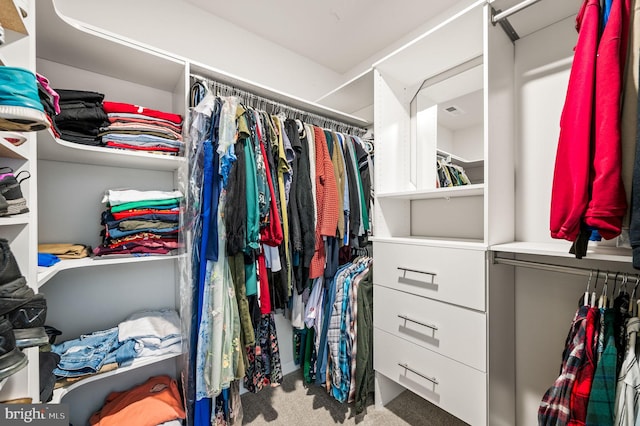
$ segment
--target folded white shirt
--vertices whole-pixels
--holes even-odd
[[[147,191],[133,190],[108,190],[101,201],[104,203],[108,203],[113,206],[125,203],[141,201],[162,200],[177,198],[182,198],[183,194],[179,191],[165,191],[151,190]]]
[[[165,309],[140,311],[131,315],[118,325],[118,337],[119,341],[124,341],[128,339],[140,339],[142,338],[155,339],[158,345],[164,339],[170,338],[181,335],[180,320],[176,310],[167,308]]]

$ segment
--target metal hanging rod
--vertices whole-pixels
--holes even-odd
[[[328,128],[343,133],[359,136],[363,136],[368,130],[353,125],[306,111],[291,106],[268,98],[263,97],[242,89],[204,77],[192,74],[192,78],[203,84],[214,93],[223,96],[235,96],[241,99],[244,104],[260,110],[266,110],[269,106],[274,114],[282,113],[289,118],[297,118],[306,123],[315,125],[319,127]]]
[[[624,275],[638,277],[638,274],[634,274],[597,270],[597,268],[584,268],[559,265],[523,260],[503,258],[495,256],[493,259],[493,264],[502,264],[514,266],[524,267],[542,270],[589,277],[595,273],[602,277],[607,277],[613,280],[623,277]]]
[[[492,23],[495,24],[520,11],[532,5],[537,3],[542,0],[525,0],[517,4],[506,10],[495,13],[492,17]]]

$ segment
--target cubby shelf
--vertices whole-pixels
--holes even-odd
[[[167,360],[174,359],[182,355],[179,353],[173,353],[155,357],[147,357],[135,359],[131,365],[124,367],[120,367],[114,370],[103,373],[99,373],[89,377],[80,380],[68,386],[58,388],[54,390],[51,403],[60,403],[65,395],[81,387],[97,380],[101,380],[110,377],[131,372],[133,370],[144,368],[144,367],[160,363]]]

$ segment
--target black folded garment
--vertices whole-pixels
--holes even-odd
[[[62,130],[60,133],[61,139],[67,141],[81,144],[85,145],[96,146],[103,146],[101,139],[94,136],[85,134],[86,133],[72,131],[68,130]]]
[[[66,101],[75,100],[89,102],[96,102],[101,103],[104,99],[104,94],[103,94],[97,92],[89,91],[73,90],[65,89],[54,89],[54,91],[58,93],[60,97],[60,102],[62,103]]]
[[[66,122],[78,121],[89,122],[95,125],[99,124],[101,125],[96,127],[101,127],[109,123],[107,115],[101,105],[89,108],[80,108],[66,109],[62,108],[59,114],[55,118],[58,125],[62,128]]]

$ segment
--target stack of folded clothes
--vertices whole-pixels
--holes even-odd
[[[89,91],[58,89],[54,91],[60,96],[59,101],[60,113],[54,117],[54,121],[59,133],[60,138],[67,141],[86,145],[97,146],[102,145],[100,140],[99,133],[100,128],[108,125],[108,118],[102,106],[104,95],[100,93]]]
[[[60,137],[60,130],[56,128],[56,126],[53,117],[60,113],[60,109],[59,102],[60,96],[55,90],[51,88],[48,79],[43,75],[36,73],[38,92],[41,103],[47,116],[47,118],[56,137]]]
[[[182,119],[181,115],[151,109],[131,104],[105,101],[103,107],[108,116],[109,125],[104,127],[100,131],[102,142],[105,146],[114,148],[172,155],[178,155],[183,151],[182,128]]]
[[[61,343],[52,345],[51,351],[59,355],[60,359],[56,367],[53,371],[56,376],[67,380],[59,380],[59,386],[64,385],[76,378],[83,378],[89,375],[113,370],[118,367],[130,365],[137,358],[149,356],[157,356],[182,352],[180,325],[180,320],[176,311],[168,308],[153,310],[147,310],[135,312],[117,326],[83,335],[76,339],[68,340]]]
[[[93,250],[94,255],[98,256],[109,255],[135,255],[172,254],[183,245],[179,240],[181,202],[183,198],[181,191],[149,191],[127,190],[108,190],[102,201],[107,203],[107,209],[103,211],[101,223],[104,227],[102,244]]]

